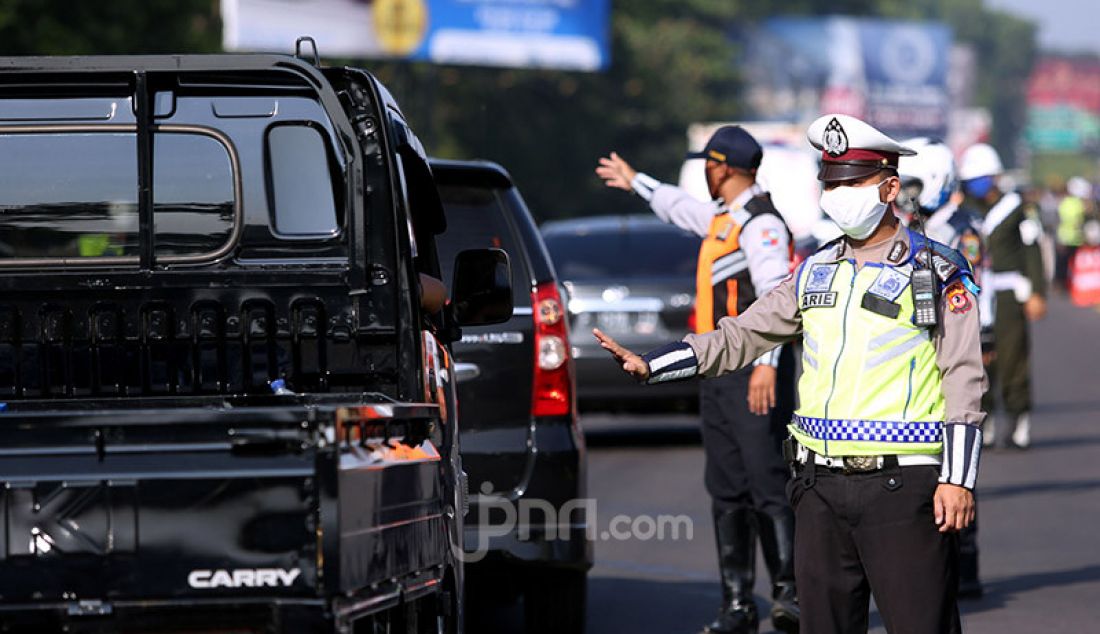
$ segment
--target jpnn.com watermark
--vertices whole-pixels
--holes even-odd
[[[492,482],[485,482],[480,486],[481,494],[474,496],[473,503],[477,512],[465,518],[467,527],[477,527],[477,545],[464,553],[465,562],[479,562],[489,552],[492,540],[514,534],[520,542],[535,539],[548,541],[569,540],[577,530],[582,530],[589,541],[667,541],[690,540],[694,539],[694,520],[687,515],[649,514],[630,515],[620,514],[613,516],[602,529],[599,521],[597,500],[590,498],[570,499],[559,507],[546,500],[526,498],[515,500],[493,492]]]

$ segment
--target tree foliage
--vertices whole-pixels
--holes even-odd
[[[995,144],[1009,156],[1024,124],[1023,88],[1035,54],[1035,26],[1015,17],[987,9],[981,0],[788,0],[780,4],[766,0],[612,0],[610,69],[597,73],[436,66],[403,62],[359,61],[389,85],[430,150],[443,157],[495,159],[510,170],[540,219],[591,213],[613,213],[644,210],[640,201],[606,190],[592,172],[598,157],[614,149],[657,177],[675,181],[686,145],[686,128],[692,122],[736,119],[742,116],[740,53],[728,36],[731,28],[775,15],[844,15],[943,20],[954,28],[957,40],[973,45],[981,65],[976,94],[980,104],[994,112]],[[0,55],[52,54],[210,52],[220,49],[221,29],[217,0],[116,0],[96,3],[65,0],[0,0]]]
[[[1035,25],[1012,15],[987,9],[980,0],[788,0],[779,7],[771,0],[654,0],[644,3],[615,0],[612,18],[612,65],[606,72],[595,74],[446,67],[437,68],[405,63],[373,64],[380,77],[396,85],[395,92],[435,153],[454,157],[482,157],[498,161],[510,169],[540,219],[574,215],[645,210],[641,202],[604,189],[591,172],[599,156],[616,149],[637,166],[664,180],[675,180],[686,148],[686,129],[692,122],[737,119],[741,115],[739,52],[727,36],[731,27],[777,15],[843,15],[942,20],[954,29],[956,41],[973,46],[979,65],[975,97],[994,114],[994,142],[1010,162],[1025,122],[1024,86],[1036,53]]]
[[[203,52],[217,52],[221,45],[221,24],[216,0],[113,0],[109,2],[75,2],[71,0],[0,0],[0,55],[50,55]]]

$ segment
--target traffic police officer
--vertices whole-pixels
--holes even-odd
[[[1015,192],[1003,193],[997,186],[997,179],[1004,172],[999,154],[988,144],[977,144],[967,149],[960,161],[959,175],[968,204],[983,213],[982,231],[991,272],[982,280],[996,304],[993,328],[997,347],[996,355],[989,367],[991,383],[999,386],[1005,409],[1012,427],[1006,435],[1017,448],[1026,448],[1030,443],[1031,386],[1030,381],[1028,321],[1036,321],[1046,314],[1046,281],[1039,244],[1042,231],[1037,209]],[[990,415],[984,437],[986,444],[1004,443],[994,429],[994,417]],[[985,410],[992,413],[995,393],[992,388],[986,395]]]
[[[705,484],[711,496],[724,602],[717,618],[703,631],[714,633],[755,633],[759,623],[753,596],[757,532],[773,584],[772,624],[781,631],[798,631],[798,609],[793,570],[794,515],[783,491],[788,475],[780,447],[793,409],[794,358],[789,346],[763,353],[750,367],[701,383],[700,408],[705,455]],[[762,156],[762,148],[748,132],[734,125],[718,129],[701,152],[687,156],[706,159],[706,179],[713,202],[700,201],[683,190],[639,173],[615,153],[601,159],[597,172],[610,186],[635,192],[648,202],[658,217],[703,237],[699,258],[695,312],[696,332],[708,333],[723,316],[740,314],[790,273],[791,234],[766,193],[754,181]]]
[[[595,335],[629,374],[652,383],[701,373],[710,376],[734,371],[783,341],[803,340],[799,409],[790,426],[796,474],[788,489],[796,514],[795,566],[802,611],[801,631],[810,634],[845,634],[866,630],[871,592],[891,633],[938,634],[961,631],[956,601],[957,531],[971,522],[981,442],[980,396],[984,387],[975,286],[966,260],[955,251],[902,226],[895,215],[886,212],[899,193],[898,159],[913,152],[860,120],[837,114],[819,118],[807,132],[811,143],[822,152],[823,209],[846,234],[809,258],[788,278],[738,317],[722,319],[714,332],[687,337],[639,357],[596,330]]]
[[[944,143],[923,137],[905,140],[903,144],[916,152],[916,156],[901,156],[898,170],[902,187],[897,204],[903,211],[903,217],[908,217],[910,226],[917,227],[929,237],[958,251],[966,258],[975,274],[975,278],[980,284],[984,250],[981,238],[981,216],[971,209],[960,205],[962,194],[958,190],[957,172],[953,153]],[[983,591],[978,572],[977,517],[975,521],[959,533],[959,597],[980,597]],[[983,363],[987,368],[993,354],[993,292],[979,293],[979,301]]]
[[[1066,291],[1070,290],[1069,267],[1077,251],[1085,242],[1084,228],[1088,211],[1088,203],[1092,197],[1092,188],[1088,181],[1078,175],[1069,179],[1066,185],[1067,194],[1057,207],[1058,223],[1056,235],[1058,244],[1056,263],[1055,278]]]

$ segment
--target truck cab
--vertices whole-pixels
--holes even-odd
[[[451,302],[436,313],[421,305],[421,280],[441,277],[434,241],[446,223],[423,148],[384,86],[362,69],[319,67],[295,57],[271,55],[0,58],[0,494],[0,619],[10,631],[209,631],[460,631],[461,625],[461,543],[466,486],[458,450],[453,366],[448,347],[463,325],[492,324],[512,316],[509,269],[505,253],[488,248],[457,254]]]

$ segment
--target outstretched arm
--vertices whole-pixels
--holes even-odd
[[[726,317],[719,320],[716,330],[704,334],[688,335],[683,341],[691,346],[697,359],[700,373],[710,377],[731,372],[746,366],[765,353],[785,343],[798,339],[802,331],[802,320],[798,305],[794,276],[790,276],[781,282],[773,289],[755,302],[742,314],[736,317]]]
[[[763,353],[798,337],[801,333],[802,321],[797,306],[793,280],[788,279],[757,301],[740,317],[725,317],[719,321],[718,329],[705,334],[689,335],[682,341],[671,343],[641,355],[631,352],[600,331],[594,329],[593,334],[604,348],[621,364],[623,370],[640,381],[655,383],[689,378],[698,374],[713,376],[734,371],[749,364]]]
[[[634,169],[628,162],[615,152],[611,152],[609,156],[600,158],[595,172],[610,187],[634,192],[650,204],[651,210],[663,221],[674,225],[703,237],[707,235],[712,218],[719,207],[715,201],[701,201],[678,187],[663,183]]]

